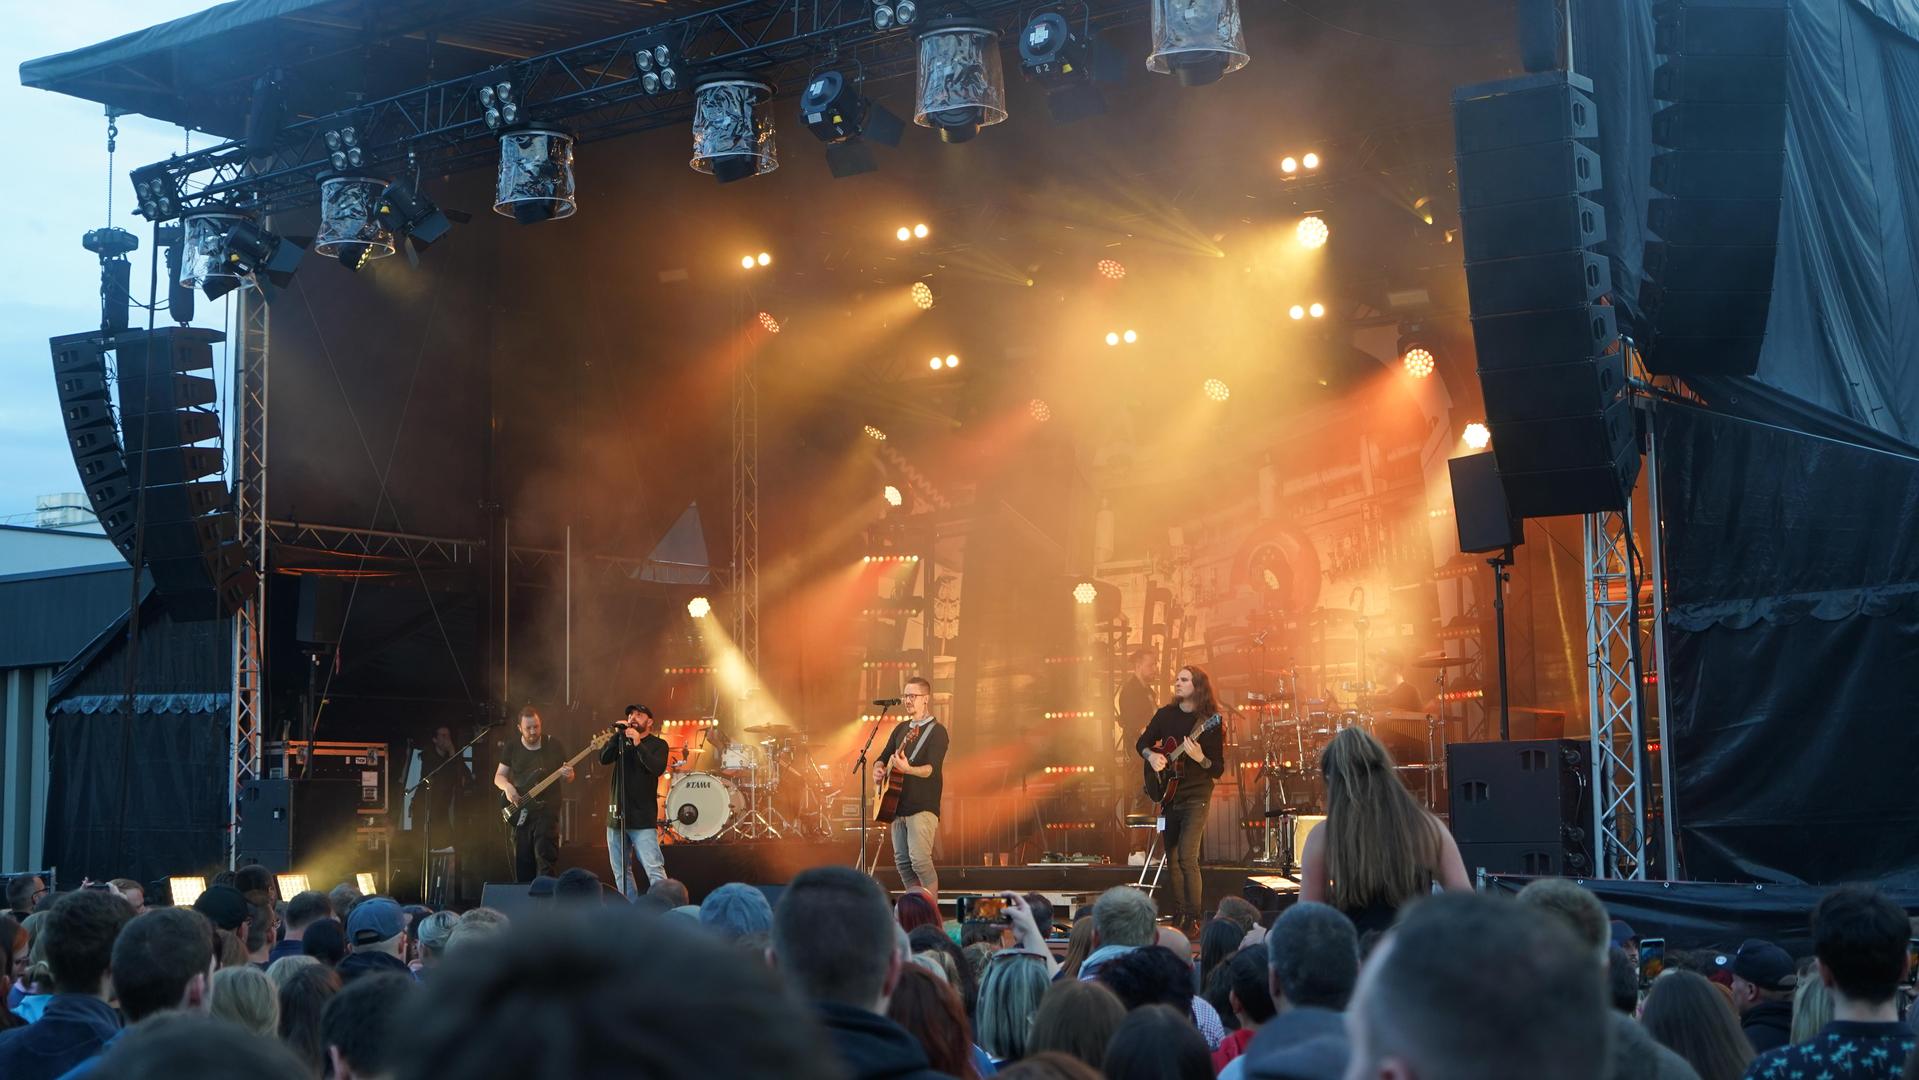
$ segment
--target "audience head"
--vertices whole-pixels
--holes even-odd
[[[1126,886],[1117,886],[1104,891],[1094,904],[1093,913],[1095,947],[1114,946],[1146,947],[1155,944],[1157,910],[1151,897],[1137,888]]]
[[[1077,979],[1083,962],[1093,950],[1094,928],[1093,917],[1089,914],[1082,914],[1074,921],[1068,937],[1068,944],[1062,963],[1063,978]]]
[[[250,904],[269,906],[276,900],[277,884],[271,871],[259,863],[253,863],[236,869],[233,885]]]
[[[735,882],[722,885],[708,894],[700,906],[700,922],[727,940],[734,941],[754,935],[764,936],[770,932],[773,920],[772,908],[764,893],[758,888],[747,884]]]
[[[899,897],[894,906],[896,918],[900,926],[909,933],[921,926],[943,927],[943,920],[935,903],[922,889],[909,889]]]
[[[1022,894],[1036,925],[1043,936],[1050,938],[1054,932],[1054,911],[1052,903],[1041,894],[1036,892]]]
[[[443,953],[442,959],[473,948],[497,938],[506,932],[508,925],[505,921],[467,921],[463,919],[449,933]]]
[[[1348,1016],[1353,1062],[1347,1077],[1503,1080],[1551,1075],[1569,1080],[1596,1080],[1606,1072],[1609,1027],[1591,942],[1576,939],[1563,922],[1532,906],[1488,896],[1446,893],[1409,907],[1369,960],[1356,986]]]
[[[1438,864],[1440,827],[1400,781],[1391,755],[1379,741],[1359,726],[1343,728],[1323,750],[1320,765],[1327,792],[1326,819],[1318,829],[1323,833],[1326,873],[1332,884],[1332,898],[1336,907],[1350,909],[1377,903],[1399,904],[1418,896],[1427,886]]]
[[[912,1034],[926,1052],[930,1066],[936,1072],[961,1079],[978,1076],[972,1057],[971,1027],[958,992],[943,979],[917,964],[904,969],[888,1005],[888,1017]]]
[[[1607,968],[1608,991],[1610,1002],[1614,1010],[1631,1016],[1636,1012],[1638,1005],[1638,971],[1632,956],[1622,948],[1614,947],[1609,950]]]
[[[1132,1010],[1121,1023],[1106,1051],[1102,1070],[1108,1080],[1208,1080],[1214,1075],[1208,1046],[1187,1015],[1165,1005],[1151,1005]]]
[[[1243,936],[1260,924],[1260,911],[1255,905],[1241,897],[1228,896],[1219,900],[1215,914],[1216,918],[1229,920],[1239,926]]]
[[[563,872],[556,881],[554,892],[556,903],[567,903],[600,904],[604,902],[604,889],[601,881],[592,871],[579,867],[573,867]]]
[[[11,911],[32,914],[37,903],[47,891],[44,878],[36,874],[17,874],[8,879],[7,888],[7,903]]]
[[[1675,969],[1661,974],[1653,982],[1640,1017],[1641,1024],[1653,1038],[1687,1060],[1702,1080],[1738,1080],[1743,1077],[1754,1056],[1753,1049],[1742,1030],[1737,1016],[1722,989],[1695,972]]]
[[[1097,979],[1108,987],[1130,1011],[1151,1004],[1166,1004],[1186,1015],[1191,1010],[1191,999],[1195,996],[1193,968],[1187,959],[1163,947],[1153,946],[1131,951],[1109,961],[1099,968]]]
[[[1049,967],[1044,958],[1032,953],[1002,949],[989,960],[980,986],[976,1012],[978,1042],[995,1060],[1014,1060],[1024,1055],[1034,1019],[1050,981]]]
[[[1230,1004],[1233,1012],[1242,1018],[1242,1023],[1255,1026],[1263,1024],[1276,1014],[1276,1006],[1270,991],[1270,972],[1265,952],[1256,948],[1249,948],[1234,955],[1221,968],[1230,989]]]
[[[644,917],[622,905],[567,910],[519,925],[475,948],[452,950],[437,976],[423,984],[399,1019],[408,1035],[396,1053],[394,1075],[400,1080],[457,1076],[467,1080],[515,1080],[540,1074],[594,1080],[626,1076],[679,1077],[780,1075],[806,1078],[835,1075],[837,1064],[813,1027],[761,964],[682,921]],[[890,936],[890,911],[873,883],[873,906]]]
[[[208,1001],[208,1011],[214,1016],[232,1021],[256,1034],[272,1037],[277,1036],[279,1020],[279,1003],[277,989],[265,972],[251,965],[221,969],[213,974]]]
[[[224,1019],[197,1014],[172,1013],[135,1026],[112,1043],[89,1075],[105,1080],[176,1080],[182,1076],[201,1080],[240,1080],[317,1075],[296,1059],[297,1055],[274,1040]]]
[[[690,903],[690,895],[684,883],[674,878],[665,878],[650,885],[646,894],[663,902],[668,909],[684,906]]]
[[[353,950],[368,950],[386,953],[397,957],[401,955],[406,924],[405,915],[398,903],[386,897],[370,897],[355,905],[346,927]]]
[[[113,891],[127,901],[130,908],[135,916],[142,914],[147,910],[144,887],[140,883],[127,878],[116,878],[108,882]]]
[[[430,914],[421,919],[416,930],[420,946],[422,964],[430,966],[438,963],[443,957],[450,935],[460,923],[459,916],[447,911],[439,911]]]
[[[1742,1014],[1761,1002],[1784,1002],[1790,1000],[1797,981],[1796,967],[1790,954],[1775,944],[1759,939],[1749,939],[1742,943],[1732,958],[1730,987],[1734,1006]]]
[[[951,967],[954,978],[951,983],[960,995],[967,1014],[972,1017],[976,1010],[978,983],[977,974],[961,949],[943,930],[930,927],[922,927],[908,933],[909,945],[916,952],[936,952],[944,959],[943,968]]]
[[[314,957],[329,966],[336,966],[349,952],[345,928],[336,918],[324,918],[315,921],[307,927],[301,938],[302,954]]]
[[[193,909],[161,906],[129,920],[113,943],[111,967],[120,1008],[129,1022],[139,1022],[149,1016],[167,1010],[197,1011],[207,1006],[214,969],[213,931],[206,919]]]
[[[344,923],[350,916],[352,908],[364,898],[364,894],[353,882],[342,882],[334,887],[328,894],[332,917],[340,920]]]
[[[307,890],[297,894],[286,903],[284,920],[288,937],[296,939],[304,930],[318,919],[332,917],[334,914],[331,903],[326,894],[313,890]]]
[[[1833,1000],[1829,989],[1818,975],[1816,958],[1802,963],[1794,990],[1790,1031],[1790,1043],[1795,1044],[1810,1041],[1833,1017]],[[1907,1075],[1915,1080],[1919,1080],[1919,1074],[1908,1071]]]
[[[495,908],[482,906],[470,909],[460,916],[460,923],[465,924],[480,924],[503,927],[509,923],[508,915]]]
[[[1836,888],[1821,899],[1812,916],[1813,943],[1821,980],[1830,988],[1836,1002],[1876,1007],[1891,1001],[1906,970],[1910,925],[1903,910],[1881,892],[1868,886],[1852,885]]]
[[[230,933],[238,931],[247,923],[249,916],[248,902],[243,894],[231,885],[210,885],[193,903],[193,909],[205,916],[216,930],[223,930]]]
[[[1202,931],[1200,941],[1199,964],[1200,981],[1202,986],[1209,982],[1215,969],[1239,951],[1240,943],[1246,932],[1235,922],[1221,918],[1215,918],[1208,923]]]
[[[249,902],[248,909],[248,919],[245,925],[245,936],[242,942],[250,954],[259,954],[271,948],[274,943],[277,920],[271,904],[260,905]]]
[[[251,963],[250,955],[241,937],[233,932],[224,930],[214,930],[215,950],[219,967],[245,966]]]
[[[1602,902],[1589,890],[1568,878],[1537,878],[1521,889],[1517,896],[1519,903],[1546,912],[1572,931],[1576,939],[1602,959],[1611,947],[1610,920]]]
[[[63,895],[50,910],[42,933],[46,946],[46,958],[56,993],[93,995],[102,993],[103,982],[110,969],[115,940],[132,915],[126,903],[114,894],[93,890],[81,890]]]
[[[308,1075],[323,1075],[328,1060],[321,1032],[322,1021],[326,1005],[341,990],[341,978],[332,966],[315,960],[310,964],[290,968],[283,979],[278,980],[280,1013],[279,1031],[282,1041],[304,1064]]]
[[[879,886],[869,877],[849,868],[828,866],[801,871],[784,890],[774,913],[770,955],[782,973],[807,998],[883,1013],[900,971],[893,914]]]
[[[1034,1054],[998,1070],[995,1075],[1010,1080],[1104,1080],[1097,1068],[1069,1055],[1054,1050]]]
[[[418,985],[411,977],[396,972],[365,976],[344,987],[327,1002],[321,1019],[321,1041],[325,1047],[331,1075],[338,1080],[391,1074],[394,1056],[402,1029],[395,1022]]]
[[[1046,991],[1034,1019],[1027,1045],[1028,1057],[1050,1051],[1061,1052],[1096,1069],[1103,1062],[1106,1049],[1126,1014],[1126,1008],[1109,988],[1096,981],[1082,981],[1068,977],[1054,982]]]
[[[1287,909],[1274,923],[1265,941],[1270,993],[1276,1009],[1304,1006],[1344,1010],[1353,993],[1359,971],[1358,943],[1353,924],[1345,915],[1325,904],[1301,900]]]
[[[319,960],[310,956],[300,954],[284,956],[272,962],[266,969],[266,973],[277,989],[284,987],[294,973],[304,968],[326,966]]]

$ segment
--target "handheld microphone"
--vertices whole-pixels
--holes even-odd
[[[887,707],[894,707],[901,704],[902,699],[898,698],[884,698],[872,700],[872,704],[876,706]]]

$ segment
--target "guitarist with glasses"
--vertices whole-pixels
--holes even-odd
[[[931,682],[917,675],[906,682],[900,698],[910,710],[907,721],[897,724],[889,735],[873,773],[873,783],[882,790],[878,820],[888,825],[896,864],[904,890],[920,886],[937,898],[938,882],[933,853],[938,828],[943,782],[943,764],[949,745],[949,734],[933,715]]]
[[[1207,811],[1216,780],[1225,772],[1224,730],[1210,678],[1200,667],[1190,666],[1180,668],[1173,686],[1173,701],[1158,709],[1134,745],[1145,763],[1148,795],[1158,802],[1168,860],[1168,902],[1161,910],[1182,926],[1198,924],[1201,915],[1202,884],[1199,857]]]
[[[519,739],[507,746],[493,781],[510,806],[518,806],[527,799],[523,794],[557,771],[563,781],[573,781],[575,773],[559,740],[543,737],[542,718],[537,710],[529,705],[521,710],[518,722]],[[558,875],[559,818],[554,806],[531,800],[524,815],[513,814],[512,841],[515,880],[528,883],[537,875]]]

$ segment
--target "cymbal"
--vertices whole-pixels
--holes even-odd
[[[753,734],[778,734],[791,732],[795,730],[789,725],[779,724],[765,724],[747,728],[746,731]]]
[[[1309,623],[1318,624],[1332,624],[1349,625],[1363,616],[1359,613],[1350,609],[1336,608],[1318,608],[1307,614],[1306,619]]]
[[[1472,658],[1439,654],[1431,654],[1418,657],[1410,661],[1408,666],[1432,669],[1465,666],[1475,662]]]

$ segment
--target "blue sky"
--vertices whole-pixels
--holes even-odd
[[[8,69],[0,84],[0,110],[14,167],[0,170],[0,251],[8,267],[0,285],[0,522],[30,512],[36,495],[77,489],[77,479],[65,443],[53,388],[47,338],[98,326],[98,263],[79,243],[84,231],[106,224],[106,122],[101,105],[19,86],[20,62],[84,46],[212,6],[208,0],[62,0],[52,4],[10,4],[0,50]],[[122,117],[113,181],[113,223],[142,237],[141,249],[133,255],[133,291],[138,300],[146,297],[150,228],[132,213],[127,171],[187,146],[183,130],[139,117]],[[223,307],[201,300],[198,323],[222,326]],[[192,146],[206,146],[212,139],[196,134]]]

